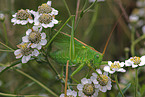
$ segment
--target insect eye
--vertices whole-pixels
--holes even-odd
[[[99,55],[96,55],[96,58],[99,58]]]

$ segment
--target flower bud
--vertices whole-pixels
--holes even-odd
[[[2,13],[0,13],[0,21],[3,22],[4,22],[5,18],[4,14]]]

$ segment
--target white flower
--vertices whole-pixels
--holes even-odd
[[[131,58],[125,61],[125,66],[132,66],[132,68],[136,68],[136,67],[145,65],[145,56],[139,57],[134,56],[136,57],[131,57]]]
[[[95,86],[91,80],[89,79],[84,78],[81,80],[81,84],[78,84],[77,87],[78,91],[79,89],[78,96],[83,97],[97,97],[99,91],[96,87],[95,89]]]
[[[35,16],[34,21],[34,25],[41,26],[45,27],[44,28],[52,27],[55,25],[53,24],[58,24],[58,20],[55,19],[54,16],[53,16],[49,14],[43,13],[44,14],[39,14],[36,12],[34,16]]]
[[[142,31],[145,35],[145,24],[142,28]]]
[[[115,73],[115,71],[120,72],[126,72],[126,70],[122,68],[120,68],[124,66],[124,62],[121,62],[121,63],[118,61],[114,61],[114,63],[113,63],[110,61],[108,61],[108,65],[110,66],[105,66],[104,69],[104,71],[109,72],[111,74]]]
[[[58,11],[51,7],[51,1],[47,1],[49,2],[45,3],[38,7],[38,11],[37,15],[38,13],[41,14],[46,13],[47,14],[54,15],[58,15]]]
[[[106,92],[107,90],[111,90],[112,85],[111,85],[111,80],[110,77],[108,77],[108,73],[107,72],[105,72],[102,74],[102,71],[100,69],[96,69],[96,70],[100,74],[100,77],[96,73],[92,73],[93,76],[92,75],[90,79],[91,79],[91,81],[93,81],[93,83],[95,84],[95,88],[99,88],[100,91],[102,91],[102,92]],[[101,78],[100,78],[101,77]]]
[[[5,19],[5,15],[2,13],[0,13],[0,21],[4,21]]]
[[[28,22],[32,24],[33,22],[33,20],[31,16],[31,11],[27,9],[25,10],[22,9],[20,10],[16,13],[13,15],[12,14],[13,18],[11,20],[12,23],[13,21],[14,25],[17,24],[26,25]]]
[[[42,28],[41,26],[40,30],[38,26],[33,26],[32,29],[28,29],[26,32],[26,36],[22,37],[22,41],[24,42],[28,42],[31,43],[31,47],[33,48],[37,48],[39,51],[42,47],[42,46],[46,45],[47,41],[45,38],[46,38],[46,34],[44,32],[42,33],[41,34]]]
[[[19,46],[20,49],[18,49],[15,51],[14,52],[14,53],[16,57],[16,59],[23,57],[22,58],[22,63],[27,63],[31,58],[31,56],[38,56],[39,55],[39,51],[35,49],[30,48],[30,44],[22,42]]]
[[[70,89],[68,89],[67,92],[67,97],[77,97],[77,92],[73,90],[73,91]],[[65,97],[65,94],[61,94],[60,97]]]
[[[131,22],[137,22],[139,20],[139,16],[135,15],[133,15],[129,16],[130,23]]]

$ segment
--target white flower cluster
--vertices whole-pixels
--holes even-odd
[[[139,28],[137,27],[142,27],[142,30],[144,34],[145,32],[145,31],[143,27],[145,26],[144,17],[145,19],[144,14],[145,16],[145,7],[144,9],[145,4],[145,0],[137,0],[136,4],[136,8],[134,9],[129,17],[130,22],[135,24],[136,27]]]
[[[45,4],[42,4],[42,5],[38,7],[38,11],[35,12],[35,11],[27,9],[25,10],[22,9],[18,11],[18,12],[13,15],[12,14],[13,18],[11,20],[12,23],[13,21],[14,25],[17,24],[26,25],[28,23],[32,24],[33,23],[35,24],[33,25],[40,26],[41,26],[45,28],[52,27],[55,25],[53,24],[58,24],[58,20],[55,19],[55,15],[59,14],[58,13],[58,11],[51,7],[51,1],[49,1]],[[35,17],[32,17],[33,16]]]
[[[114,63],[113,63],[110,61],[108,61],[108,66],[106,66],[104,67],[104,71],[109,72],[111,74],[115,73],[116,72],[126,72],[126,70],[122,68],[125,66],[128,66],[126,67],[131,66],[133,67],[131,68],[135,68],[139,66],[144,66],[145,64],[145,56],[139,57],[135,57],[137,56],[133,57],[132,57],[127,60],[125,60],[125,62],[114,61]]]
[[[21,58],[22,56],[22,63],[26,63],[31,59],[32,59],[31,57],[40,55],[39,54],[39,51],[42,47],[43,46],[47,44],[46,35],[42,30],[43,26],[45,28],[52,27],[55,25],[53,24],[58,24],[58,22],[55,18],[55,14],[56,16],[58,13],[58,11],[51,7],[51,1],[46,2],[48,3],[42,4],[42,5],[38,7],[38,11],[36,12],[32,10],[27,9],[25,10],[22,9],[18,11],[18,12],[14,14],[12,19],[10,20],[15,24],[13,25],[18,24],[25,25],[29,23],[31,24],[34,23],[34,26],[26,31],[26,36],[22,37],[22,44],[21,42],[18,46],[19,49],[14,52],[16,58]],[[33,16],[35,17],[32,17]]]
[[[78,91],[79,89],[78,94],[78,96],[81,97],[96,97],[98,96],[98,92],[100,91],[102,92],[106,92],[107,90],[111,90],[112,85],[111,84],[111,78],[109,77],[107,72],[101,73],[103,72],[99,69],[96,69],[96,72],[99,74],[93,73],[92,72],[92,77],[91,75],[90,79],[84,78],[81,80],[81,84],[78,84],[77,87]],[[68,89],[67,97],[77,97],[77,92],[69,90]],[[64,97],[64,94],[61,94],[60,97]]]

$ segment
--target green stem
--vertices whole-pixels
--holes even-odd
[[[73,16],[72,19],[72,27],[70,41],[70,59],[73,60],[75,56],[75,49],[74,36],[74,28],[75,20],[75,16]]]
[[[138,88],[138,69],[136,67],[135,72],[135,97],[139,97],[137,96]]]
[[[97,1],[97,0],[91,4],[88,8],[83,11],[83,14],[87,12]]]
[[[22,62],[20,61],[22,60],[17,60],[19,61],[14,62],[9,66],[4,69],[0,72],[0,75],[7,70],[12,67]]]
[[[69,21],[72,17],[71,15],[68,19],[63,25],[56,33],[47,44],[46,47],[47,48],[54,39],[59,33],[63,28]]]
[[[119,86],[117,75],[118,74],[114,74],[116,83],[119,90],[122,96],[123,97],[124,97],[124,96]]]
[[[91,23],[90,23],[88,27],[84,33],[84,37],[83,37],[84,39],[87,35],[88,36],[89,33],[93,27],[97,19],[98,12],[99,4],[96,4],[94,11],[95,11],[92,17]]]
[[[16,69],[17,72],[25,76],[33,81],[43,88],[51,94],[56,97],[60,97],[56,94],[51,90],[44,85],[40,82],[29,75],[20,70]]]
[[[71,13],[65,0],[63,0],[63,1],[68,12],[69,16],[71,16]]]
[[[4,31],[5,39],[5,44],[8,45],[8,40],[7,35],[6,26],[4,22],[2,22]]]
[[[0,52],[13,52],[15,51],[7,50],[0,49]]]
[[[34,95],[20,95],[10,94],[2,93],[0,92],[1,97],[2,96],[11,97],[20,97],[18,96],[27,97],[42,97],[44,96]]]
[[[16,51],[14,50],[5,44],[1,42],[0,43],[1,44],[12,51]]]
[[[135,48],[134,50],[135,46],[134,42],[135,38],[134,40],[135,29],[133,28],[132,27],[131,38],[131,44],[132,42],[131,47],[131,53],[133,57],[135,54]]]

